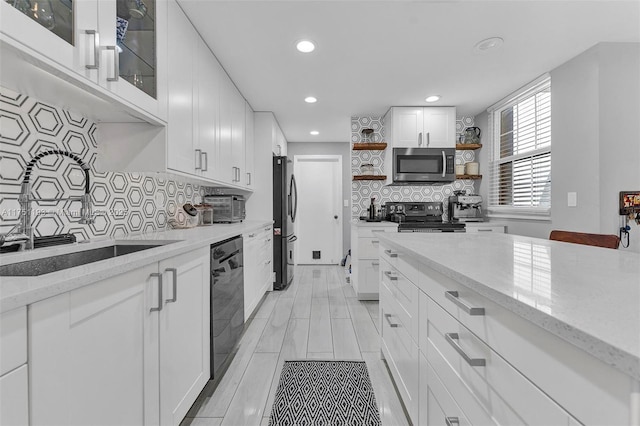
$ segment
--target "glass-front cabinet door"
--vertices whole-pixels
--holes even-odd
[[[97,0],[0,0],[0,31],[4,42],[22,50],[41,56],[97,83],[100,51],[97,14]]]
[[[101,67],[99,79],[100,84],[134,106],[140,108],[162,118],[167,114],[161,110],[160,106],[158,66],[162,58],[158,48],[159,42],[164,43],[166,39],[167,0],[98,0],[99,24],[104,67]]]
[[[0,30],[3,42],[35,56],[50,60],[95,83],[126,102],[134,109],[140,109],[166,121],[165,73],[157,71],[166,63],[167,2],[176,0],[0,0]]]

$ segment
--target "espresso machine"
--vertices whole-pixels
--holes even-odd
[[[450,222],[483,222],[482,211],[482,196],[475,194],[467,194],[463,191],[455,191],[453,195],[448,197],[448,218]]]

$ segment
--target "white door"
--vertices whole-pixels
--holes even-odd
[[[341,203],[342,173],[342,156],[304,155],[296,155],[294,159],[294,173],[296,177],[298,198],[298,207],[295,232],[298,236],[296,252],[296,264],[337,264],[342,258],[342,210]]]

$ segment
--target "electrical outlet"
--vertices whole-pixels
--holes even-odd
[[[577,192],[568,192],[567,197],[567,203],[568,207],[576,207],[577,205]]]

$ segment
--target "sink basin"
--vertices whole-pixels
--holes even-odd
[[[0,266],[0,276],[38,276],[82,265],[154,248],[175,242],[176,241],[154,241],[153,243],[139,244],[116,244],[104,247],[92,249],[71,253],[21,262]]]

